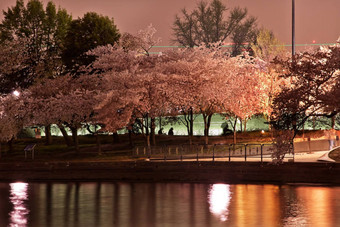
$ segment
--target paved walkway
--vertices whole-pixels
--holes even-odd
[[[325,157],[325,156],[329,157],[328,156],[329,151],[317,151],[319,152],[305,153],[300,153],[295,155],[295,162],[319,162],[318,159],[323,156]],[[326,161],[325,159],[324,161]]]
[[[324,158],[320,161],[325,161],[332,162],[332,160],[328,158],[328,153],[331,151],[320,151],[316,152],[311,152],[299,153],[295,154],[294,161],[295,162],[320,162],[319,158],[323,157]],[[257,162],[261,161],[261,157],[259,156],[248,156],[246,161],[249,162]],[[242,157],[231,157],[231,161],[237,161],[244,162],[246,158]],[[263,161],[266,162],[271,162],[272,160],[270,155],[263,155]],[[290,155],[289,155],[285,157],[284,162],[288,162],[292,160],[294,156]],[[229,159],[227,158],[215,158],[215,161],[229,161]],[[199,158],[199,161],[212,161],[212,158]],[[197,161],[197,159],[183,159],[183,161]],[[166,160],[169,161],[180,161],[178,160]],[[162,160],[157,160],[160,161],[164,161]]]

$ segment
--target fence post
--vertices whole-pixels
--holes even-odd
[[[263,148],[264,144],[261,144],[261,164],[263,161]]]
[[[247,160],[247,148],[248,144],[245,144],[245,163]]]
[[[293,156],[293,162],[295,162],[295,154],[294,145],[292,141],[291,143],[292,150]]]
[[[197,159],[197,163],[199,160],[199,147],[198,144],[196,149],[197,153],[197,158],[196,156]]]
[[[229,163],[231,160],[231,145],[229,143]]]
[[[214,144],[213,149],[213,163],[215,160],[215,155],[214,157],[215,152],[215,148],[216,144]]]

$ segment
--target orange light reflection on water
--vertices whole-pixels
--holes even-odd
[[[334,207],[334,203],[333,205],[335,195],[329,189],[325,187],[314,187],[316,188],[308,187],[300,187],[296,189],[297,194],[303,203],[305,203],[305,207],[309,210],[308,211],[306,216],[311,224],[319,224],[326,227],[330,227],[334,225],[331,220],[335,215],[333,212],[332,207]]]
[[[22,227],[27,226],[27,217],[29,213],[29,211],[26,206],[24,202],[28,199],[27,192],[28,185],[27,183],[23,183],[17,182],[19,183],[11,183],[10,186],[10,191],[11,197],[10,195],[10,200],[13,205],[13,211],[10,212],[10,222],[9,226],[14,227]]]

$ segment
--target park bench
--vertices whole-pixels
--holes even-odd
[[[31,152],[32,156],[32,159],[34,159],[34,149],[36,145],[37,144],[31,144],[27,145],[24,149],[25,155],[25,159],[27,159],[27,153],[30,152]]]

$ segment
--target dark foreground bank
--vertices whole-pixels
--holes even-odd
[[[340,163],[285,163],[281,165],[275,165],[267,163],[221,162],[148,162],[142,161],[134,162],[79,162],[75,163],[69,162],[57,162],[7,163],[0,164],[0,176],[2,181],[119,181],[142,182],[188,182],[211,183],[223,182],[228,183],[272,183],[276,184],[297,183],[334,184],[340,185]]]

